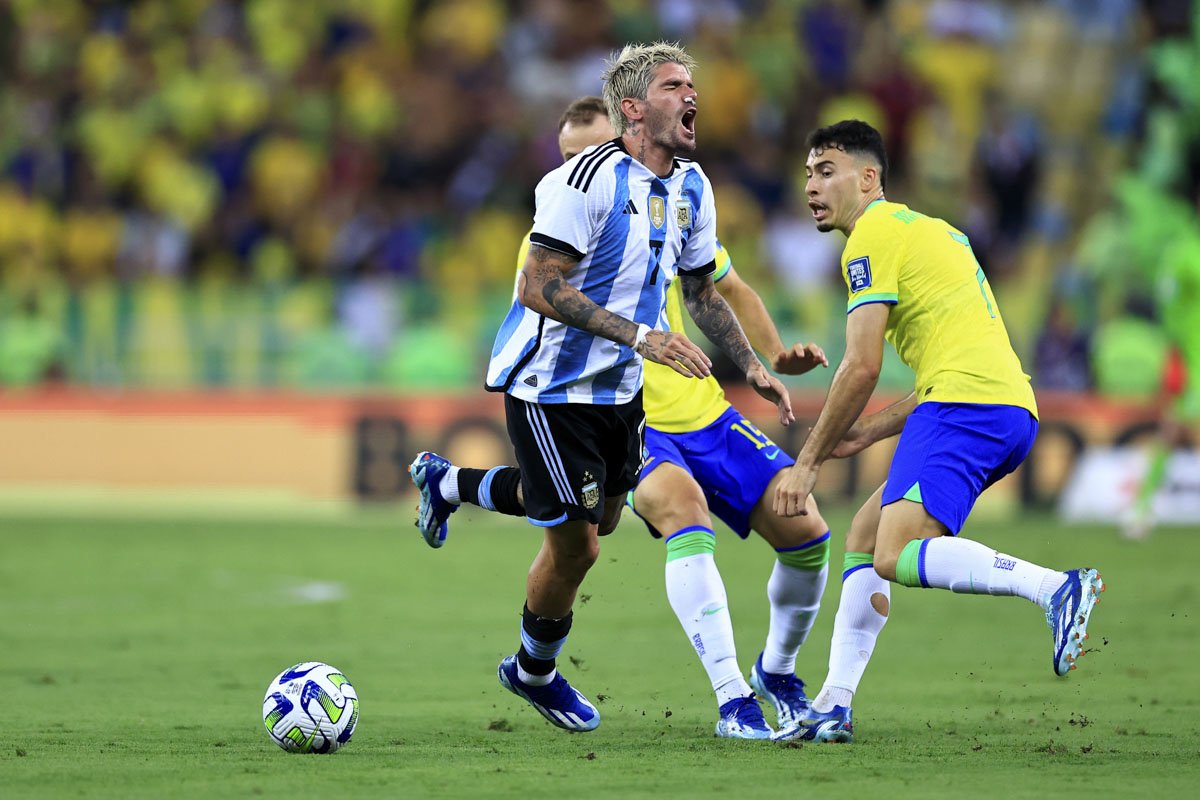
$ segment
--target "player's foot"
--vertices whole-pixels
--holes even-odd
[[[716,725],[715,736],[725,738],[756,739],[770,739],[774,732],[766,722],[754,693],[748,696],[733,699],[720,706],[720,719]]]
[[[775,708],[778,728],[783,730],[798,724],[806,715],[810,707],[809,700],[805,694],[803,681],[793,674],[779,674],[765,672],[762,667],[762,653],[750,671],[749,684],[759,696],[767,700]]]
[[[448,517],[460,507],[444,499],[441,494],[439,486],[442,478],[453,465],[446,459],[429,451],[421,451],[409,467],[409,473],[420,494],[420,502],[416,524],[426,542],[430,547],[439,548],[444,544],[448,531]]]
[[[542,686],[532,686],[524,683],[518,678],[517,659],[514,654],[501,661],[498,668],[499,681],[508,690],[527,701],[552,724],[569,731],[587,732],[596,729],[600,723],[600,713],[583,695],[573,688],[561,674],[557,674],[549,684]]]
[[[1062,676],[1075,669],[1077,660],[1084,654],[1083,643],[1088,638],[1087,627],[1091,613],[1105,587],[1100,575],[1095,569],[1082,568],[1066,572],[1067,580],[1052,596],[1046,612],[1046,619],[1053,633],[1054,645],[1052,664],[1056,674]]]
[[[854,739],[851,707],[836,705],[829,712],[817,712],[810,709],[805,718],[799,721],[796,725],[781,731],[771,738],[776,741],[811,741],[821,743],[849,743]]]

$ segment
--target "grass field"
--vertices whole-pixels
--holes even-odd
[[[237,522],[0,518],[0,675],[16,722],[0,734],[0,797],[548,797],[796,796],[809,791],[837,797],[1055,797],[1068,790],[1105,798],[1132,791],[1164,797],[1189,794],[1200,778],[1200,626],[1194,565],[1200,561],[1200,531],[1167,530],[1142,545],[1120,542],[1111,530],[1060,527],[1049,517],[968,526],[969,536],[1058,567],[1100,566],[1110,586],[1092,622],[1092,650],[1068,679],[1051,675],[1049,634],[1036,608],[1022,600],[896,589],[893,614],[854,705],[858,740],[851,746],[715,741],[715,705],[705,678],[664,599],[661,549],[630,519],[608,540],[580,598],[563,672],[598,704],[605,722],[594,734],[561,733],[496,683],[495,664],[516,647],[524,575],[538,539],[524,523],[467,511],[456,516],[446,549],[429,551],[404,516],[364,513],[339,522]],[[362,718],[353,742],[332,757],[288,755],[269,741],[261,723],[261,698],[272,675],[303,659],[329,661],[348,674],[362,699]],[[766,546],[722,536],[716,553],[729,590],[742,664],[748,668],[761,647],[766,625],[765,581],[772,564]],[[823,678],[840,581],[834,579],[797,669],[815,691]],[[834,565],[841,565],[841,545],[835,532]],[[832,513],[836,533],[849,514]]]

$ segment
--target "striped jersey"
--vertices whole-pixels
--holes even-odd
[[[713,273],[715,250],[715,209],[710,182],[696,163],[676,158],[671,174],[662,179],[629,155],[619,138],[586,150],[545,176],[537,187],[534,225],[528,241],[580,260],[565,279],[600,307],[636,323],[666,330],[666,289],[678,274],[704,276]],[[523,306],[515,299],[497,334],[488,370],[487,389],[508,393],[527,402],[610,405],[631,402],[643,385],[642,359],[631,348],[548,318]]]

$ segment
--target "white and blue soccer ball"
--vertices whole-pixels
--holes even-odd
[[[269,685],[263,703],[263,720],[268,733],[274,742],[288,752],[309,753],[332,753],[349,741],[355,730],[359,717],[359,701],[355,689],[340,670],[321,662],[302,662],[280,673]]]

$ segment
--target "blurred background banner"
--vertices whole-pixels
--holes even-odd
[[[554,127],[565,104],[598,91],[603,59],[628,40],[678,39],[698,58],[700,160],[715,185],[721,237],[740,272],[765,299],[786,340],[815,340],[839,360],[844,338],[844,290],[838,268],[842,239],[815,232],[803,200],[804,137],[811,128],[851,116],[882,130],[891,158],[888,195],[965,230],[1000,302],[1011,334],[1046,412],[1039,453],[1007,493],[1025,504],[1052,504],[1084,449],[1130,444],[1154,430],[1173,348],[1195,364],[1200,310],[1200,11],[1184,0],[709,0],[339,0],[144,0],[137,2],[11,0],[0,5],[0,427],[10,455],[0,472],[0,504],[58,491],[216,492],[333,502],[393,498],[409,491],[404,467],[416,448],[436,446],[476,463],[508,457],[499,403],[481,389],[493,335],[510,301],[517,248],[531,221],[533,186],[559,160]],[[831,476],[828,491],[861,493],[878,468],[875,455]],[[789,380],[801,406],[815,416],[832,369]],[[890,353],[880,393],[896,397],[911,388],[911,374]],[[761,401],[734,396],[750,416],[762,415]],[[800,428],[773,434],[798,447]],[[718,374],[738,382],[729,365],[717,358]]]

